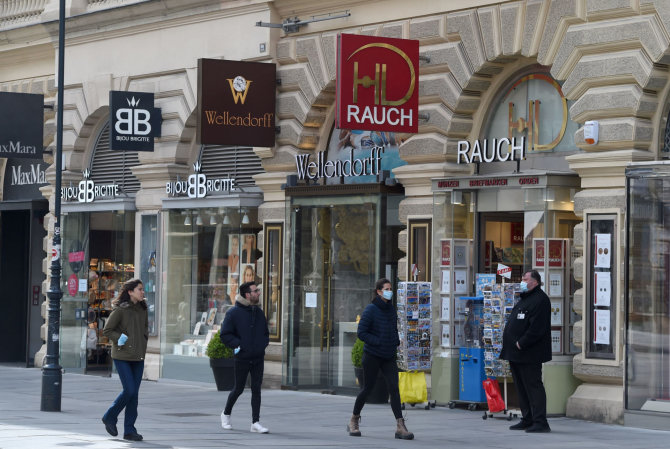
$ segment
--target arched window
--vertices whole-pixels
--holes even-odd
[[[90,166],[90,179],[97,184],[108,184],[115,183],[119,185],[120,191],[126,194],[136,193],[140,188],[140,182],[132,173],[131,168],[140,164],[137,152],[129,151],[114,151],[110,150],[110,127],[108,121],[104,126],[99,135],[96,142]]]

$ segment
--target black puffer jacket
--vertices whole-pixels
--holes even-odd
[[[548,297],[538,285],[532,290],[521,293],[521,299],[511,311],[503,332],[503,346],[501,351],[500,358],[514,363],[543,363],[552,360],[551,343],[551,304]],[[517,341],[521,349],[516,346]]]
[[[240,347],[240,352],[234,356],[239,359],[250,360],[264,358],[265,350],[269,343],[269,331],[265,315],[263,311],[260,307],[254,305],[250,305],[248,300],[238,295],[236,299],[235,306],[228,310],[225,316],[220,335],[221,341],[230,348],[235,348]]]
[[[365,309],[359,322],[357,332],[358,338],[364,342],[364,352],[386,359],[396,358],[397,348],[400,343],[397,327],[397,316],[396,309],[391,302],[386,302],[377,295],[373,300]]]

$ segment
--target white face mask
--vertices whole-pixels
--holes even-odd
[[[393,292],[389,290],[386,290],[382,292],[382,294],[383,298],[387,300],[391,300],[393,296]]]
[[[528,286],[527,282],[523,281],[520,284],[520,288],[521,292],[525,292],[528,291]]]

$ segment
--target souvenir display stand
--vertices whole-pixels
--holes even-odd
[[[400,343],[397,362],[400,369],[407,371],[427,371],[431,369],[432,354],[431,349],[431,328],[432,324],[431,295],[432,284],[428,282],[400,282],[397,291],[397,306],[398,328]],[[435,402],[428,401],[426,408],[435,407]]]

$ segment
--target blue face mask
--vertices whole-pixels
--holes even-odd
[[[393,296],[393,292],[389,290],[386,290],[382,292],[382,294],[383,298],[387,300],[391,300]]]
[[[521,292],[527,292],[528,290],[528,286],[527,282],[523,281],[520,284],[520,288]]]

